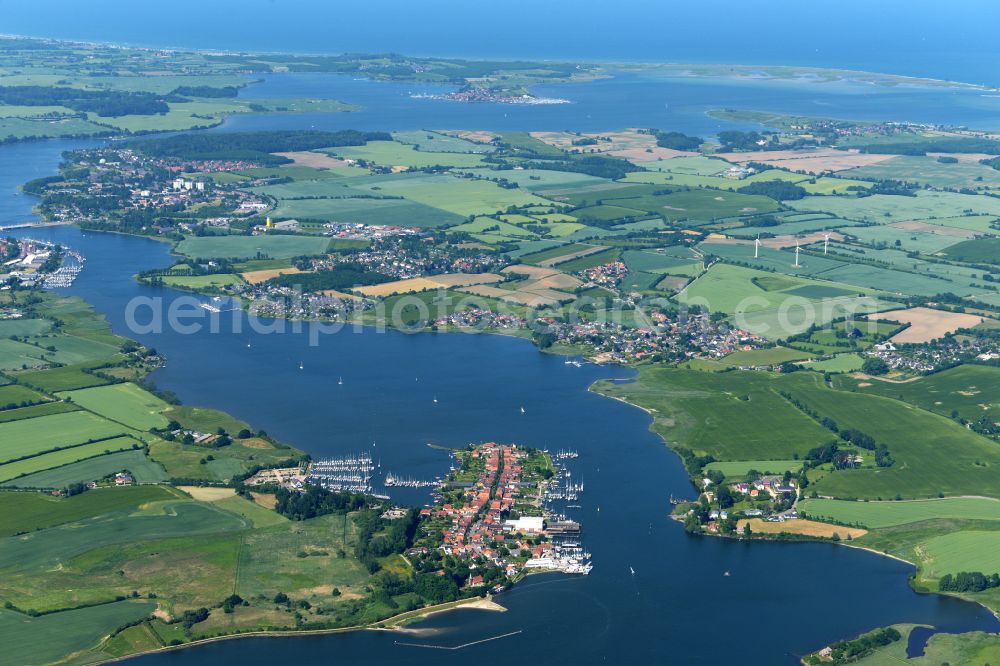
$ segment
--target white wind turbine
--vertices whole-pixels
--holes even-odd
[[[759,233],[757,237],[755,240],[755,254],[754,258],[756,259],[759,258],[759,254],[760,240]]]
[[[795,256],[795,260],[794,267],[798,268],[800,267],[799,258],[800,247],[798,242],[796,243]]]

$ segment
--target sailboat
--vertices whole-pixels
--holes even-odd
[[[339,377],[338,381],[338,385],[343,385],[343,382],[342,377]]]
[[[304,365],[303,362],[300,361],[299,369],[302,370],[304,369]]]
[[[433,400],[434,403],[436,404],[438,401],[436,397],[434,397]]]
[[[520,411],[523,415],[525,412],[525,408],[524,410],[523,405],[520,409]]]
[[[631,573],[631,575],[635,576],[636,574],[636,573],[633,567],[630,564],[629,568]]]

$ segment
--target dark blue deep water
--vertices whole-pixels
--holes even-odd
[[[131,277],[140,270],[170,263],[169,246],[154,241],[62,227],[24,231],[19,234],[54,239],[87,254],[86,268],[70,292],[86,299],[108,317],[116,331],[159,349],[170,360],[153,378],[163,388],[175,391],[186,403],[221,408],[316,456],[370,450],[386,469],[427,478],[447,470],[448,459],[428,443],[456,446],[487,440],[514,441],[538,447],[578,449],[570,470],[587,484],[581,508],[570,512],[585,525],[585,542],[597,565],[590,577],[537,576],[498,598],[510,612],[461,611],[437,616],[420,625],[439,630],[425,641],[450,647],[520,630],[517,635],[455,651],[400,646],[396,634],[361,632],[333,636],[235,640],[137,660],[146,665],[293,662],[336,663],[552,661],[558,663],[795,663],[797,656],[837,639],[895,622],[925,623],[946,631],[998,628],[996,620],[981,607],[949,598],[916,594],[907,586],[908,565],[859,550],[825,544],[744,543],[688,536],[669,518],[668,496],[693,494],[679,460],[648,429],[651,419],[641,410],[587,391],[596,379],[629,379],[632,371],[586,365],[578,369],[522,340],[489,335],[433,334],[343,330],[310,345],[310,330],[256,334],[238,314],[222,313],[218,333],[137,333],[126,326],[126,305],[135,298],[153,299],[165,309],[186,294],[138,285]],[[548,87],[538,93],[570,98],[575,103],[556,107],[509,107],[414,100],[409,95],[426,87],[356,81],[343,76],[273,76],[245,94],[260,97],[323,95],[362,105],[364,111],[348,114],[239,116],[217,131],[294,127],[381,129],[448,128],[604,130],[632,126],[652,126],[709,134],[724,126],[704,114],[707,109],[727,106],[819,115],[1000,125],[998,100],[970,92],[916,88],[879,89],[850,83],[829,85],[689,80],[627,75],[591,84]],[[55,172],[61,152],[86,143],[53,141],[0,147],[0,225],[31,220],[31,198],[17,193],[18,183]],[[214,5],[181,0],[171,6],[188,17],[187,45],[213,46],[201,39],[202,22],[219,18]],[[69,23],[71,10],[52,18],[53,35],[98,38],[111,29],[94,22]],[[318,21],[305,27],[302,42],[270,41],[272,48],[335,50],[351,42],[317,39]],[[22,3],[0,0],[0,9],[10,10],[8,32],[36,32]],[[233,20],[238,27],[256,10],[275,13],[277,5],[252,1]],[[157,43],[156,27],[147,23],[130,41]],[[226,32],[247,47],[254,46],[254,30]],[[159,7],[156,20],[172,26],[175,12]],[[685,30],[663,33],[664,46],[674,37],[683,49]],[[254,25],[257,34],[282,30],[280,22]],[[342,22],[325,22],[331,36],[347,34]],[[398,498],[423,504],[425,493],[408,492]],[[425,42],[427,51],[446,51],[447,42]],[[150,18],[143,3],[127,3],[141,17]],[[316,2],[288,4],[320,10]],[[99,17],[106,7],[90,7]],[[207,325],[207,311],[196,309]]]

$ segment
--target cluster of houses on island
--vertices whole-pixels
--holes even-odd
[[[469,455],[481,470],[476,480],[461,485],[463,502],[459,507],[449,503],[421,510],[422,515],[445,520],[441,550],[446,554],[470,560],[481,557],[501,568],[509,578],[516,577],[524,568],[565,569],[561,560],[554,556],[560,548],[548,539],[548,519],[542,515],[521,515],[511,517],[516,504],[522,510],[531,503],[526,493],[533,491],[542,492],[536,483],[526,482],[523,477],[524,463],[528,457],[527,451],[512,444],[487,443],[476,447]]]

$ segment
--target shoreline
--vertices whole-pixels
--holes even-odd
[[[875,555],[891,559],[913,568],[915,573],[920,572],[920,565],[895,555],[867,546],[841,540],[836,542],[829,539],[799,535],[803,538],[791,540],[754,536],[748,539],[731,535],[703,533],[695,536],[710,538],[714,537],[748,542],[752,542],[756,540],[787,543],[828,543],[838,546],[843,546],[868,552]],[[655,413],[646,408],[619,397],[608,395],[594,389],[595,385],[602,380],[596,380],[587,388],[590,392],[618,401],[641,410],[652,417],[649,428],[678,459],[683,468],[683,463],[676,452],[662,435],[656,432],[653,428],[655,421]],[[916,589],[913,584],[914,576],[907,576],[908,587],[916,594],[930,594],[961,599],[979,606],[987,611],[1000,622],[1000,610],[994,610],[981,601],[961,594],[952,594],[939,591],[928,590],[924,591]],[[675,516],[668,513],[668,517],[676,522],[682,522]],[[929,501],[933,498],[928,498],[914,501]]]
[[[169,645],[154,649],[92,662],[96,665],[122,662],[144,656],[178,651],[214,643],[245,638],[293,638],[297,637],[330,635],[361,631],[377,631],[407,633],[418,631],[408,629],[404,626],[381,626],[386,624],[422,620],[434,615],[465,609],[475,609],[496,612],[507,612],[507,608],[497,603],[490,598],[472,597],[470,598],[409,611],[370,624],[338,628],[302,630],[290,629],[286,631],[274,630],[249,631],[200,639],[178,645]],[[110,636],[104,636],[99,645],[103,645],[109,640]]]
[[[758,70],[779,69],[802,73],[824,73],[832,75],[839,79],[848,79],[852,76],[883,77],[901,83],[1000,92],[1000,88],[957,80],[846,68],[788,64],[704,62],[653,62],[641,59],[620,61],[596,59],[579,59],[569,56],[529,58],[528,61],[543,63],[591,65],[609,69],[613,68],[626,69],[696,68],[715,67],[725,69],[744,68],[748,71]],[[344,56],[342,52],[316,51],[261,51],[237,49],[215,49],[200,47],[140,44],[123,41],[109,41],[4,33],[0,33],[0,38],[6,39],[91,47],[124,48],[146,51],[165,51],[173,53],[190,53],[211,56],[238,55],[246,56],[283,55],[303,57]],[[419,55],[404,55],[403,57],[427,59],[516,62],[519,58],[466,55],[446,55],[427,53]],[[700,78],[721,78],[726,75],[694,74]],[[767,75],[766,79],[785,80],[781,77]],[[559,82],[572,82],[571,78]],[[361,56],[377,55],[362,53]],[[737,75],[733,78],[747,78]]]

